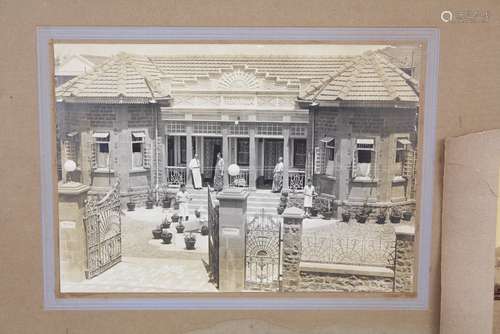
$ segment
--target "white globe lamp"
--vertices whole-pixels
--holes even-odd
[[[238,165],[236,164],[232,164],[228,166],[228,171],[229,175],[234,177],[235,176],[239,175],[240,171],[240,169]]]
[[[73,173],[76,169],[76,163],[72,160],[66,160],[63,166],[64,169],[67,174],[68,180],[68,182],[72,181],[71,177],[72,171]]]

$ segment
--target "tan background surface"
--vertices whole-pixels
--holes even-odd
[[[124,1],[115,0],[57,1],[29,1],[1,0],[0,5],[0,41],[2,49],[0,60],[0,103],[1,107],[0,138],[0,197],[2,201],[0,208],[0,283],[0,333],[190,333],[386,333],[437,333],[439,329],[440,279],[440,248],[443,138],[500,126],[500,110],[497,99],[500,85],[500,4],[497,0],[451,1],[398,1],[382,0],[376,1],[356,0],[340,2],[331,0],[289,1],[256,0],[248,1],[176,1],[172,0]],[[45,312],[42,308],[42,286],[41,243],[39,219],[39,183],[35,29],[38,25],[249,26],[284,26],[339,27],[354,26],[439,27],[441,31],[441,49],[439,107],[437,130],[438,141],[434,206],[430,309],[425,311],[373,312],[353,311],[247,312],[212,311],[201,312],[141,311],[91,312]],[[446,24],[440,21],[440,12],[446,9],[458,10],[477,9],[490,10],[490,22],[486,24]]]

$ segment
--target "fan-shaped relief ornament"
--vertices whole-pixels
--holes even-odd
[[[255,89],[259,88],[259,83],[255,75],[239,70],[232,72],[223,74],[218,83],[219,88],[237,90],[242,90]]]

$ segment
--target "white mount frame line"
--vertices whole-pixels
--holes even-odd
[[[309,310],[313,309],[334,310],[424,310],[428,308],[429,294],[429,278],[430,266],[434,168],[436,139],[435,134],[437,107],[438,67],[439,63],[439,30],[435,28],[246,28],[116,27],[38,27],[37,34],[38,94],[41,186],[41,223],[43,243],[43,271],[44,306],[46,310],[138,310],[161,309],[184,310]],[[424,125],[419,140],[423,140],[421,184],[420,229],[417,237],[419,241],[417,285],[417,298],[388,297],[346,298],[280,297],[275,298],[255,297],[228,298],[222,293],[215,293],[213,298],[189,297],[137,298],[57,298],[55,290],[56,284],[56,276],[54,259],[55,243],[53,231],[55,222],[53,194],[55,192],[51,158],[53,125],[51,121],[52,103],[52,93],[50,59],[50,42],[54,40],[62,42],[66,41],[149,41],[153,43],[159,41],[234,41],[321,41],[339,42],[352,41],[362,42],[397,41],[427,41],[425,88]]]

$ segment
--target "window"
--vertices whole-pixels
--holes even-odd
[[[105,169],[110,168],[110,146],[109,148],[110,140],[110,136],[109,132],[94,132],[93,137],[95,142],[94,145],[93,156],[94,154],[93,163],[93,168]]]
[[[325,164],[323,172],[324,174],[333,175],[334,175],[334,171],[335,149],[335,140],[334,138],[329,136],[324,136],[320,141],[323,145],[322,150],[323,148],[324,154],[324,164]]]
[[[372,165],[374,161],[374,157],[375,153],[374,148],[374,139],[357,139],[356,142],[355,152],[353,154],[353,165],[352,172],[354,178],[373,178],[374,174],[374,169]]]
[[[249,164],[249,139],[245,138],[238,138],[237,141],[237,164],[241,166],[248,166]]]
[[[71,160],[75,162],[77,166],[80,166],[80,136],[79,132],[75,131],[74,131],[67,134],[65,139],[64,140],[65,159],[67,160]]]
[[[170,166],[175,166],[175,137],[173,136],[168,136],[167,141],[167,165]]]
[[[304,139],[294,139],[293,163],[294,167],[303,168],[305,168],[306,160],[307,149],[306,144],[306,140]]]
[[[132,146],[132,168],[139,168],[144,167],[144,154],[145,132],[132,132],[131,136]]]
[[[407,139],[409,138],[398,138],[396,142],[395,163],[395,176],[403,176],[405,167],[409,167],[406,164],[408,156],[409,145],[411,145],[411,142]]]
[[[180,163],[182,164],[186,164],[186,138],[185,136],[181,136],[180,139]]]

